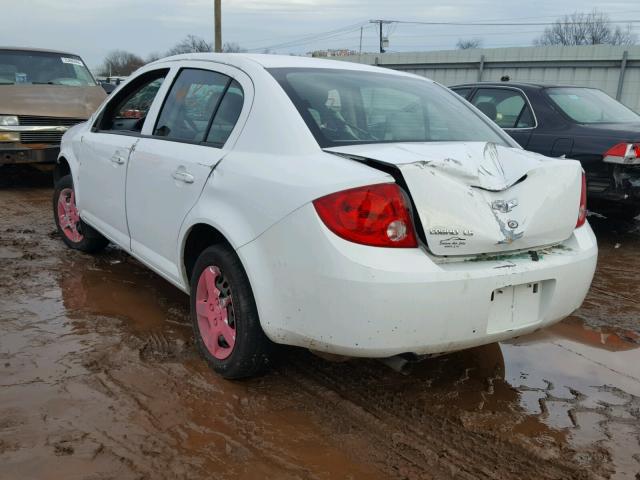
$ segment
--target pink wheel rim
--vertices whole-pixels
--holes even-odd
[[[59,225],[66,238],[75,243],[82,241],[83,237],[79,230],[80,218],[75,202],[75,194],[72,188],[65,188],[60,191],[57,206],[57,210]]]
[[[236,336],[235,319],[233,315],[231,291],[228,287],[221,291],[221,287],[227,285],[217,267],[209,266],[203,270],[198,280],[195,303],[199,331],[204,344],[211,355],[220,360],[225,360],[232,352],[235,344]],[[230,322],[229,315],[230,310],[234,321]]]

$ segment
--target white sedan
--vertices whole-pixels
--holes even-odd
[[[519,336],[561,320],[581,305],[592,280],[597,258],[597,243],[586,218],[585,179],[578,161],[553,159],[524,151],[474,107],[439,84],[414,75],[350,63],[286,56],[230,54],[190,54],[167,58],[144,66],[119,87],[87,122],[71,128],[64,136],[55,176],[54,215],[63,240],[71,248],[93,253],[113,242],[189,295],[196,342],[213,369],[229,379],[253,375],[267,367],[275,344],[287,344],[340,355],[370,357],[415,356],[448,352]]]

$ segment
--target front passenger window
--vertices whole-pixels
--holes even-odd
[[[163,82],[168,70],[161,70],[144,74],[134,80],[111,100],[99,120],[99,130],[104,131],[139,132],[141,131],[149,109]]]

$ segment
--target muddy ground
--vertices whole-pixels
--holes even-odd
[[[534,335],[420,362],[405,376],[375,361],[361,360],[333,364],[298,349],[285,349],[271,374],[243,382],[224,381],[209,370],[193,349],[186,296],[114,247],[95,257],[68,250],[55,233],[52,218],[50,176],[0,171],[0,479],[263,479],[350,479],[601,478],[640,479],[640,227],[591,218],[600,243],[599,264],[592,290],[582,308],[560,324]]]

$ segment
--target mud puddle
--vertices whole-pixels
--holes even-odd
[[[210,372],[193,348],[186,296],[115,248],[95,257],[68,251],[52,233],[50,189],[41,187],[0,190],[0,239],[0,397],[0,479],[95,478],[373,478],[635,478],[640,471],[640,322],[636,288],[628,275],[637,276],[638,236],[631,227],[617,231],[607,225],[597,226],[602,256],[593,290],[583,308],[557,326],[523,338],[415,363],[405,376],[369,359],[333,364],[298,349],[285,349],[273,371],[264,377],[242,382],[226,382]],[[618,267],[629,274],[619,276]]]

